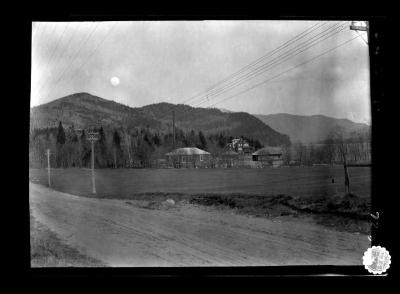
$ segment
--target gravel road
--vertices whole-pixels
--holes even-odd
[[[280,221],[235,214],[230,212],[179,203],[168,209],[149,209],[131,205],[121,200],[88,198],[76,196],[52,190],[37,184],[30,183],[30,206],[35,219],[53,231],[64,241],[83,253],[98,259],[111,266],[134,266],[260,266],[283,265],[362,265],[363,252],[370,246],[366,235],[334,231],[319,225],[302,222],[301,219]]]

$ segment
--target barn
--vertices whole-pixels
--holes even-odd
[[[185,147],[183,148],[178,148],[166,154],[168,162],[168,166],[180,168],[179,167],[195,168],[200,167],[210,167],[211,163],[211,154],[208,152],[195,147]]]
[[[283,164],[283,160],[282,155],[283,155],[282,148],[278,147],[270,147],[268,146],[263,148],[256,151],[256,152],[252,153],[253,161],[258,161],[259,163],[260,161],[263,166],[268,165],[275,167],[279,166]]]

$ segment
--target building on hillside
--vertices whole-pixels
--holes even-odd
[[[253,152],[253,148],[251,147],[247,141],[241,138],[234,138],[231,143],[228,143],[226,147],[227,147],[228,150],[231,150],[236,152],[240,154],[247,153],[251,153]]]
[[[168,166],[177,168],[184,167],[188,168],[207,167],[211,167],[211,154],[208,152],[195,147],[185,147],[183,148],[178,148],[170,152],[166,153],[167,160],[168,162]]]
[[[260,149],[253,153],[252,152],[253,161],[257,161],[261,163],[262,166],[270,166],[277,167],[282,165],[283,163],[283,153],[282,148],[278,147],[265,147],[261,149]]]

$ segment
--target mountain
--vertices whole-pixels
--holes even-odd
[[[354,136],[367,134],[370,130],[370,126],[362,123],[356,123],[346,119],[338,119],[326,116],[320,115],[305,116],[280,113],[281,114],[261,115],[253,115],[280,133],[287,134],[292,142],[311,143],[319,142],[324,140],[334,131],[338,131],[342,132],[345,138],[353,137]]]
[[[225,113],[232,113],[235,112],[227,109],[222,108],[218,108],[219,110]]]
[[[31,108],[31,128],[38,128],[55,127],[60,120],[67,127],[72,125],[76,128],[86,128],[94,124],[101,125],[105,127],[118,128],[124,126],[129,128],[138,127],[143,127],[163,133],[172,132],[172,112],[175,111],[175,123],[177,128],[187,131],[191,130],[200,131],[207,135],[222,132],[232,136],[245,136],[253,139],[257,139],[263,144],[272,146],[290,144],[289,137],[274,130],[259,119],[245,112],[226,113],[216,108],[195,108],[185,105],[177,105],[166,103],[153,104],[138,108],[134,108],[85,93],[77,93],[53,101],[48,103]]]

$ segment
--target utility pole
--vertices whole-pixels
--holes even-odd
[[[353,30],[357,32],[360,31],[366,31],[367,33],[367,40],[366,42],[368,45],[369,41],[369,22],[367,21],[365,21],[365,26],[356,25],[357,22],[353,20],[350,26],[350,30]]]
[[[48,186],[51,187],[51,183],[50,178],[51,180],[50,173],[50,149],[45,150],[47,151],[47,155],[48,171]]]
[[[176,138],[175,131],[175,113],[173,109],[172,113],[173,127],[173,149],[177,148],[176,147],[176,141],[174,140],[176,140],[175,136]]]
[[[92,178],[92,193],[95,194],[96,194],[95,176],[94,165],[94,144],[98,139],[99,133],[94,131],[88,131],[88,137],[87,139],[91,142],[92,164],[91,162]]]

